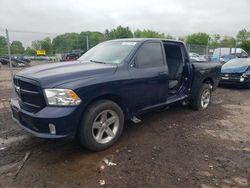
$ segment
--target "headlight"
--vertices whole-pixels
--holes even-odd
[[[247,73],[243,73],[242,76],[242,77],[246,77],[250,76],[250,72],[245,72]]]
[[[79,105],[81,102],[81,100],[75,92],[71,90],[67,89],[45,89],[45,94],[47,99],[47,103],[50,105],[54,105],[67,106]]]

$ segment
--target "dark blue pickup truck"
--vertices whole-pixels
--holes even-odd
[[[105,149],[113,144],[121,135],[124,125],[124,121],[130,119],[135,122],[141,121],[136,116],[155,109],[164,108],[171,104],[178,102],[188,102],[195,110],[202,110],[207,108],[211,99],[211,92],[216,89],[220,78],[221,67],[219,64],[207,63],[197,64],[191,63],[185,45],[181,42],[162,39],[121,39],[104,42],[91,49],[83,55],[77,61],[35,66],[18,72],[14,77],[14,82],[16,93],[16,97],[11,99],[11,106],[14,118],[22,128],[38,137],[47,138],[58,138],[67,137],[72,135],[77,137],[82,145],[91,150],[97,151]]]

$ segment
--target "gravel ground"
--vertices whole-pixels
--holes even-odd
[[[227,88],[219,88],[213,95],[212,103],[206,111],[192,111],[188,106],[184,107],[180,105],[171,106],[168,110],[145,114],[141,117],[142,121],[139,125],[127,121],[124,132],[120,140],[112,147],[102,152],[92,152],[82,149],[76,142],[69,139],[65,140],[45,140],[36,138],[18,128],[11,118],[8,101],[11,94],[11,88],[5,83],[9,80],[1,76],[0,87],[0,187],[128,187],[199,187],[203,188],[220,187],[224,188],[233,187],[250,187],[250,91],[245,89]],[[29,157],[24,162],[25,156]]]

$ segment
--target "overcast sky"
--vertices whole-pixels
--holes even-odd
[[[28,0],[0,0],[0,29],[9,28],[9,30],[24,30],[54,33],[77,32],[88,30],[95,31],[103,31],[106,29],[110,29],[119,25],[128,26],[133,30],[138,29],[150,29],[170,34],[176,36],[180,36],[200,31],[212,34],[218,33],[224,35],[235,35],[240,29],[245,28],[250,30],[250,0],[125,0],[121,1],[117,0]]]

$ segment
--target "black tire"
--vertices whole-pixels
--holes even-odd
[[[191,102],[190,105],[191,103],[191,108],[195,110],[205,110],[209,105],[211,101],[212,90],[210,86],[211,85],[206,84],[202,84],[202,85],[196,96],[194,96],[194,98],[189,102]],[[202,103],[202,96],[205,91],[208,91],[210,94],[209,98],[209,102],[207,106],[203,107],[201,103]]]
[[[104,150],[113,145],[118,139],[120,137],[123,130],[124,124],[124,116],[123,112],[119,106],[120,105],[118,105],[112,101],[108,100],[100,100],[93,103],[89,106],[84,114],[83,118],[79,127],[77,135],[80,143],[82,146],[90,150],[95,151],[99,151]],[[118,115],[119,121],[119,125],[116,133],[114,137],[109,142],[105,143],[98,143],[95,139],[92,133],[92,130],[94,121],[99,114],[106,110],[110,110],[114,111]]]

